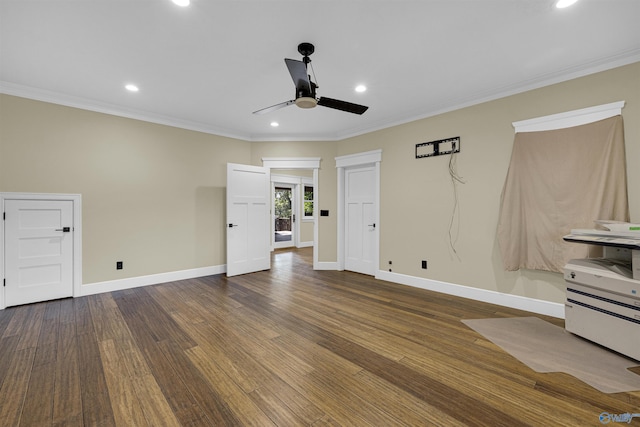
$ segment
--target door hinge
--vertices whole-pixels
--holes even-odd
[[[3,212],[3,220],[6,220],[6,212]]]
[[[3,287],[6,287],[6,279],[3,279]]]

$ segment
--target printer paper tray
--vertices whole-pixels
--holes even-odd
[[[634,298],[628,298],[572,283],[568,283],[567,298],[565,309],[565,326],[566,330],[609,348],[634,359],[640,360],[640,307],[636,306],[638,300]]]

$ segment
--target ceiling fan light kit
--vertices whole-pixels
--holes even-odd
[[[304,109],[313,108],[318,104],[318,102],[315,98],[311,97],[307,97],[303,96],[304,97],[300,97],[295,100],[295,104],[299,107]]]
[[[277,110],[288,106],[294,104],[301,108],[308,109],[316,107],[318,105],[329,108],[335,109],[360,115],[364,113],[369,107],[335,99],[323,97],[317,98],[316,95],[317,84],[311,80],[307,70],[307,65],[312,61],[309,57],[315,50],[314,44],[305,42],[298,45],[298,51],[303,57],[302,61],[285,58],[284,60],[291,76],[296,89],[295,99],[287,101],[262,109],[253,112],[253,114],[263,114]]]

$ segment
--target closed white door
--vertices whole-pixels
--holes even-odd
[[[270,269],[270,236],[271,232],[270,219],[270,172],[268,168],[228,163],[227,168],[227,276],[231,276]]]
[[[66,200],[5,200],[5,306],[12,306],[73,296],[73,223],[73,202]]]
[[[377,231],[375,201],[375,168],[371,167],[351,169],[345,170],[345,269],[369,275],[375,275],[375,238]]]

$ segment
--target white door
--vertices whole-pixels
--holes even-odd
[[[270,221],[270,172],[269,168],[228,163],[227,168],[227,276],[231,276],[270,269],[270,234],[271,230]]]
[[[274,228],[272,244],[273,248],[284,248],[296,246],[296,197],[297,186],[292,184],[285,184],[275,182],[273,188],[273,194],[272,198],[273,204],[273,228]]]
[[[73,202],[69,200],[9,200],[5,201],[5,306],[12,306],[73,296],[73,224]]]
[[[364,167],[345,170],[345,269],[369,275],[375,275],[375,238],[377,231],[375,201],[375,167]]]

